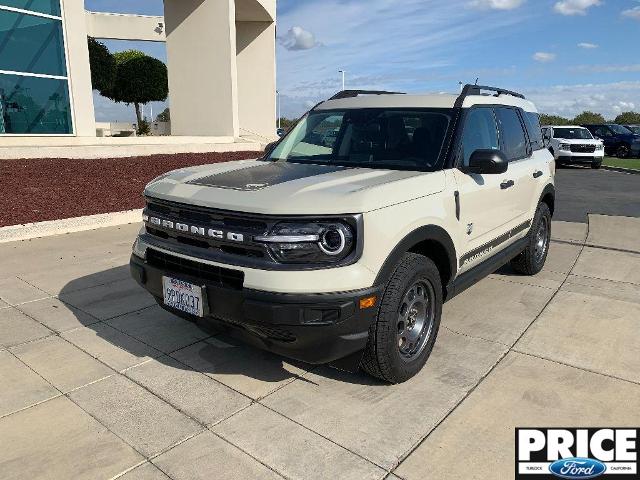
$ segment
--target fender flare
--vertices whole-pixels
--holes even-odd
[[[551,208],[551,212],[552,216],[553,216],[555,208],[555,186],[552,184],[547,184],[544,188],[539,198],[539,200],[538,204],[542,202],[544,197],[548,196],[546,195],[551,195],[553,202],[553,204],[554,208]]]
[[[435,241],[442,245],[446,251],[449,260],[450,276],[450,282],[455,278],[457,271],[457,258],[454,244],[448,233],[441,227],[434,225],[427,225],[418,228],[407,235],[398,243],[385,260],[376,277],[374,285],[382,285],[386,283],[393,273],[397,264],[402,256],[414,246],[424,241]],[[444,284],[443,287],[448,287]]]

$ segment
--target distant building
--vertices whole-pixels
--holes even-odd
[[[74,137],[82,144],[97,136],[88,55],[87,36],[103,39],[118,39],[166,42],[168,61],[172,135],[179,136],[238,138],[243,135],[271,137],[275,134],[275,0],[164,0],[165,17],[86,12],[82,0],[0,0],[0,146],[37,144],[45,146],[49,137],[67,137],[66,144],[73,145]],[[9,140],[17,136],[28,136],[31,140]]]

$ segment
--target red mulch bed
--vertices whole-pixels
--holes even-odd
[[[261,152],[226,152],[218,153],[159,155],[140,157],[97,159],[46,159],[0,160],[0,227],[5,226],[143,208],[142,190],[149,181],[165,172],[183,167],[260,157]]]

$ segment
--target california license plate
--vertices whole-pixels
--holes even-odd
[[[203,296],[202,287],[177,279],[163,276],[163,286],[164,304],[170,307],[195,316],[203,317]]]

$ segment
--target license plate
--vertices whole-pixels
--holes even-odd
[[[203,298],[202,287],[177,279],[163,276],[164,304],[170,307],[195,316],[203,317]]]

